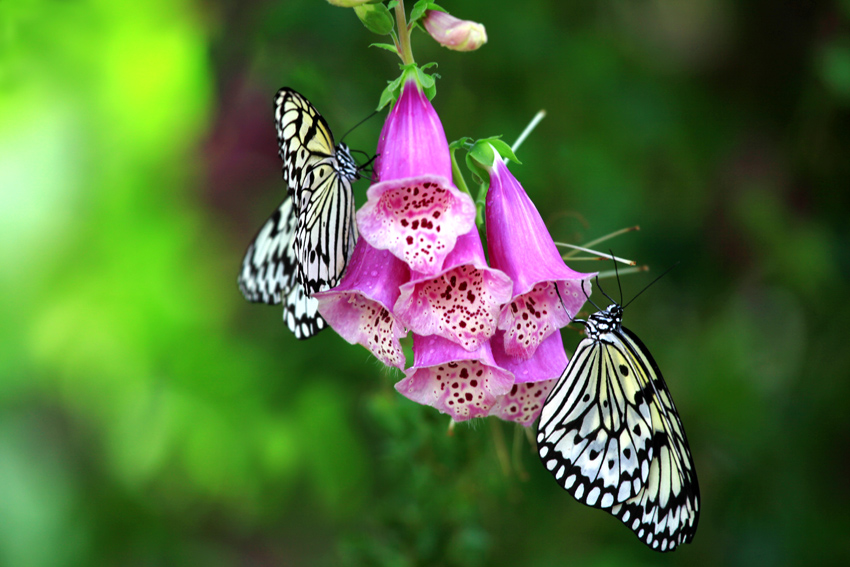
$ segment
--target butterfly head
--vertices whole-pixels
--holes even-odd
[[[343,176],[352,181],[358,178],[358,167],[356,162],[351,154],[350,148],[345,143],[341,143],[336,146],[336,156],[339,166],[339,173]]]
[[[623,307],[615,302],[608,306],[608,307],[589,316],[586,322],[586,330],[588,337],[595,339],[603,334],[618,331],[622,323],[623,311]]]

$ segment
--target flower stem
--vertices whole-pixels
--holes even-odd
[[[457,148],[450,148],[450,152],[452,168],[452,173],[453,181],[457,188],[471,196],[470,192],[457,162],[455,153]]]
[[[397,22],[398,34],[400,46],[400,54],[403,64],[407,65],[414,63],[410,41],[410,29],[407,24],[403,0],[399,0],[398,4],[395,7],[395,13]]]
[[[540,110],[531,121],[517,139],[514,143],[511,149],[515,154],[518,149],[527,137],[545,116],[546,114],[545,110]]]

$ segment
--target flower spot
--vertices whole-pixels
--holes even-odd
[[[434,273],[440,269],[446,256],[454,246],[458,235],[468,232],[474,225],[474,215],[469,198],[440,177],[429,180],[430,175],[420,178],[401,180],[397,183],[388,181],[378,196],[371,198],[365,207],[368,211],[357,217],[362,233],[373,246],[389,250],[415,270],[422,273]]]
[[[547,395],[557,382],[557,378],[538,382],[514,384],[510,392],[500,398],[490,413],[505,420],[514,421],[523,425],[528,426],[537,418],[542,410],[542,405],[536,400]]]
[[[493,335],[497,326],[501,300],[496,294],[502,294],[497,288],[496,276],[487,271],[478,269],[471,265],[460,265],[432,279],[416,283],[405,305],[416,306],[415,312],[409,307],[395,308],[403,321],[416,321],[415,325],[411,322],[411,328],[421,334],[435,334],[449,339],[470,351],[477,349],[481,343]]]
[[[343,302],[347,309],[355,311],[358,315],[358,330],[355,336],[355,342],[362,344],[386,365],[400,367],[404,365],[404,355],[398,339],[400,324],[390,312],[380,304],[365,297],[358,293],[349,292],[344,294]]]
[[[438,366],[420,368],[396,385],[398,390],[417,402],[430,405],[450,415],[457,421],[486,416],[497,401],[497,397],[508,388],[507,380],[513,380],[512,376],[475,360],[465,360]]]
[[[531,357],[541,343],[550,335],[570,322],[570,317],[564,310],[561,300],[552,281],[540,282],[528,293],[515,297],[510,303],[510,308],[504,308],[500,314],[498,328],[505,331],[505,352],[509,355],[526,359]]]

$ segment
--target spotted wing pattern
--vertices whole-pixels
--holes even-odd
[[[313,165],[336,154],[333,136],[324,118],[307,99],[292,89],[284,87],[277,92],[275,99],[275,119],[279,148],[279,154],[283,162],[283,176],[288,188],[290,196],[296,196],[296,207],[301,203],[298,193],[305,184],[306,174]]]
[[[682,423],[657,364],[641,341],[618,322],[602,334],[589,329],[588,337],[581,342],[562,376],[545,402],[538,426],[538,449],[542,461],[558,482],[578,500],[586,505],[605,510],[619,518],[646,544],[659,551],[669,551],[692,540],[697,527],[699,511],[699,491],[697,477]]]
[[[339,174],[337,164],[329,159],[313,165],[307,173],[305,186],[302,190],[295,241],[300,280],[310,294],[333,288],[338,284],[353,250],[357,235],[355,219],[355,208],[350,179]]]
[[[358,176],[358,167],[344,143],[335,147],[333,136],[325,120],[308,100],[292,89],[282,87],[275,97],[275,120],[279,146],[279,154],[283,161],[283,176],[288,188],[288,197],[262,228],[247,251],[238,281],[242,293],[250,301],[284,305],[284,318],[288,326],[298,338],[308,338],[326,326],[326,322],[317,314],[318,303],[312,296],[315,292],[331,289],[339,283],[352,253],[357,236],[354,201],[351,184]]]
[[[295,235],[297,222],[292,200],[288,196],[262,227],[246,251],[238,281],[239,288],[247,300],[271,305],[284,304],[283,318],[290,330],[300,339],[309,338],[325,327],[326,323],[317,312],[318,301],[307,296],[297,277],[297,264],[295,252]]]

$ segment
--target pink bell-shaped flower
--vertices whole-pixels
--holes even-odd
[[[554,332],[544,339],[530,359],[523,359],[507,355],[504,350],[504,333],[500,330],[491,340],[492,350],[496,364],[515,375],[515,384],[507,394],[498,397],[496,404],[490,409],[490,414],[507,421],[512,421],[528,426],[538,417],[548,394],[563,372],[568,362],[560,332]]]
[[[410,278],[410,272],[407,266],[387,251],[373,248],[361,237],[355,246],[350,262],[340,283],[333,289],[312,294],[318,301],[318,311],[333,329],[349,343],[363,345],[384,364],[402,369],[406,362],[399,340],[407,334],[405,327],[393,314],[392,309],[399,295],[399,286]]]
[[[485,212],[489,258],[492,266],[506,273],[514,282],[512,299],[501,311],[498,328],[504,331],[504,351],[512,357],[529,358],[546,338],[569,323],[574,318],[586,299],[581,285],[595,275],[575,272],[565,264],[538,211],[520,184],[508,169],[503,159],[496,153],[494,162],[490,170],[490,185],[487,195]],[[583,288],[589,292],[591,286],[587,285]]]
[[[432,406],[444,413],[448,414],[457,422],[488,415],[500,396],[509,393],[514,383],[514,374],[499,367],[494,361],[489,342],[484,342],[475,352],[469,352],[452,342],[437,336],[422,336],[413,334],[414,365],[405,372],[406,377],[395,385],[397,391],[417,403]]]
[[[367,190],[367,201],[356,215],[360,235],[375,248],[388,251],[408,264],[413,271],[433,275],[441,270],[446,256],[454,249],[457,238],[474,228],[476,210],[471,197],[457,189],[452,182],[451,163],[448,145],[442,125],[432,105],[416,80],[408,79],[398,100],[388,116],[381,134],[375,168],[375,183]]]
[[[454,249],[446,260],[442,271],[434,275],[413,274],[411,281],[401,286],[400,295],[393,309],[397,316],[413,332],[420,335],[438,335],[459,344],[468,351],[475,351],[495,333],[502,306],[511,299],[512,281],[503,272],[488,267],[477,228],[460,237]]]

